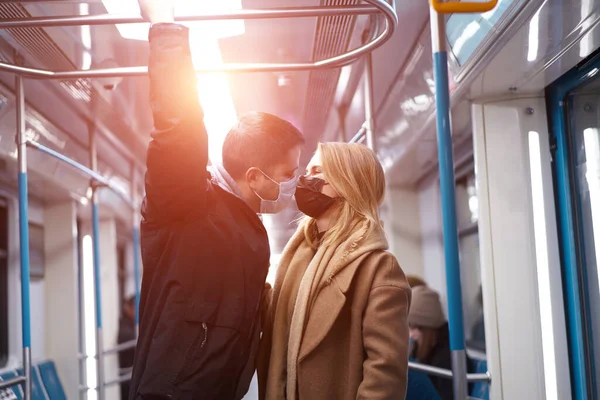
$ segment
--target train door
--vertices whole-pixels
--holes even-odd
[[[547,96],[549,115],[552,125],[553,168],[558,215],[565,302],[567,310],[570,361],[574,395],[574,399],[597,399],[600,392],[600,191],[600,74],[600,58],[597,57],[576,67],[548,88]]]

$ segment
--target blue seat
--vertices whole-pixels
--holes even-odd
[[[47,395],[44,387],[41,381],[39,371],[36,366],[32,366],[31,373],[32,371],[31,380],[32,384],[32,388],[31,399],[34,400],[51,400]],[[23,372],[22,369],[18,369],[17,372],[21,376]]]
[[[12,400],[14,399],[19,400],[23,400],[23,391],[21,385],[17,385],[11,387],[0,390],[0,399],[4,400],[7,399]],[[8,380],[14,378],[18,376],[15,371],[6,371],[0,374],[0,381]]]
[[[67,400],[67,398],[59,378],[54,362],[50,361],[47,361],[42,363],[37,366],[39,373],[47,394],[51,400]]]
[[[50,361],[46,361],[40,364],[32,366],[32,374],[31,378],[32,388],[32,400],[66,400],[67,398],[59,378],[54,362]],[[0,400],[23,400],[23,389],[21,385],[17,385],[0,391]],[[22,375],[22,369],[15,370],[9,370],[0,374],[0,380],[7,380]]]
[[[408,374],[407,391],[406,400],[441,400],[439,395],[429,376],[426,373],[409,369]],[[416,361],[412,359],[409,361]]]

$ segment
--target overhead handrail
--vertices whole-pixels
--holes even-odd
[[[179,21],[189,21],[231,19],[259,19],[313,17],[333,15],[372,15],[378,13],[384,16],[386,21],[383,31],[379,33],[370,41],[354,49],[333,57],[313,62],[297,63],[235,63],[197,69],[196,73],[231,72],[263,72],[286,71],[304,71],[342,67],[351,63],[360,57],[371,52],[386,42],[393,34],[397,26],[398,20],[396,13],[392,6],[385,0],[364,0],[372,6],[353,6],[298,8],[285,8],[265,10],[246,10],[231,13],[184,17],[175,18]],[[0,62],[0,71],[10,72],[26,78],[70,80],[84,78],[96,78],[142,76],[147,74],[149,68],[142,66],[68,71],[55,71],[26,67]],[[28,20],[20,20],[0,21],[0,29],[45,26],[61,26],[65,24],[75,25],[136,23],[145,22],[141,17],[124,17],[118,18],[108,15],[95,16],[47,17]]]
[[[278,19],[283,18],[294,18],[345,15],[362,15],[377,14],[381,12],[377,6],[359,5],[341,6],[301,7],[291,7],[264,9],[250,9],[231,11],[215,14],[207,14],[188,16],[177,16],[173,19],[177,22],[194,22],[224,20]],[[13,19],[0,21],[0,29],[15,28],[48,27],[79,26],[90,26],[122,24],[149,23],[140,16],[129,16],[109,14],[101,14],[97,15],[53,16],[35,17],[24,19]]]
[[[439,13],[445,14],[456,13],[484,13],[490,11],[496,7],[498,0],[492,0],[485,2],[470,2],[454,1],[444,2],[436,0],[431,0],[431,4],[435,11]]]

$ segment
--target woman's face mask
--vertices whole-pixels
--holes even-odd
[[[279,186],[279,193],[276,200],[264,200],[255,190],[254,192],[260,200],[260,214],[276,214],[283,210],[289,206],[296,190],[298,178],[296,177],[284,182],[277,182],[270,177],[261,170],[260,172],[267,178],[274,183]]]
[[[326,183],[322,178],[302,176],[299,180],[296,190],[295,197],[299,210],[308,216],[316,219],[321,216],[335,203],[336,199],[326,195],[321,192],[323,187]]]

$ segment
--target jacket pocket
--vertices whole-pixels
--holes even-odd
[[[189,343],[186,347],[185,359],[174,381],[174,385],[176,385],[183,380],[187,379],[190,373],[196,368],[199,361],[202,356],[202,353],[207,344],[209,337],[209,325],[205,322],[187,322],[185,329],[189,331],[191,339]],[[183,336],[187,336],[187,334],[183,332]]]

